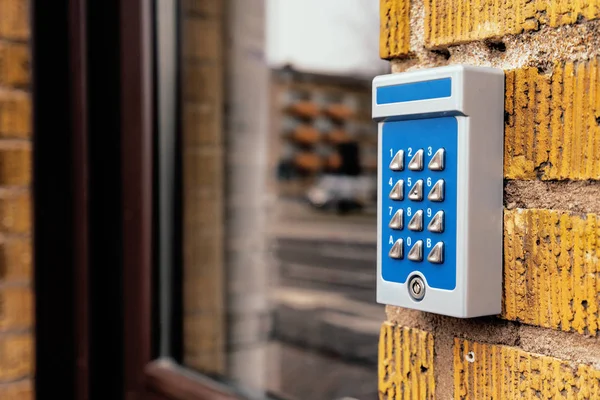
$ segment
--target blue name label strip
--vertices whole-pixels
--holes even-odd
[[[377,88],[377,104],[388,104],[399,103],[422,100],[427,100],[439,98],[446,98],[451,96],[451,78],[440,79],[387,86]]]

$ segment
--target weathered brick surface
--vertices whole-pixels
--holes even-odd
[[[408,55],[410,48],[410,26],[409,22],[410,6],[409,0],[380,0],[380,57],[384,59],[388,59]]]
[[[0,244],[0,281],[6,283],[22,283],[31,282],[32,278],[32,246],[30,238],[5,238]]]
[[[30,380],[23,380],[21,381],[8,384],[0,384],[0,399],[7,400],[34,400],[33,385]]]
[[[32,166],[32,156],[31,147],[28,142],[20,143],[11,143],[7,145],[0,141],[0,185],[14,186],[16,185],[21,186],[31,184]]]
[[[26,400],[34,397],[31,379],[34,371],[33,337],[31,332],[34,322],[32,281],[31,214],[32,147],[30,141],[32,130],[31,82],[30,9],[30,0],[0,0],[0,286],[0,399]]]
[[[600,371],[586,365],[574,365],[567,361],[551,357],[529,353],[513,347],[484,344],[458,339],[454,339],[454,399],[461,399],[588,399],[600,399]]]
[[[15,40],[27,40],[30,35],[30,0],[0,0],[0,38],[5,38]]]
[[[29,193],[12,193],[0,193],[0,232],[26,234],[31,231],[31,201]]]
[[[404,325],[424,329],[435,338],[435,396],[445,399],[577,398],[586,399],[600,398],[600,379],[598,350],[600,323],[600,204],[598,197],[600,177],[600,62],[596,42],[600,21],[600,0],[565,1],[559,0],[399,0],[382,2],[381,56],[393,60],[393,69],[398,72],[455,64],[490,66],[504,69],[506,76],[504,174],[506,182],[504,221],[503,305],[501,315],[460,321],[438,315],[388,307],[388,318]],[[401,39],[385,30],[392,15],[398,15],[399,10],[408,17],[406,35]],[[402,343],[394,346],[394,352],[404,354],[407,346]],[[475,360],[465,358],[472,351]],[[404,46],[404,51],[391,51]],[[388,389],[380,380],[380,388]]]
[[[7,334],[0,337],[0,383],[5,383],[22,379],[29,376],[33,373],[34,363],[34,345],[31,333],[25,334]]]
[[[600,295],[600,283],[598,279],[600,268],[600,216],[593,214],[578,215],[554,210],[518,209],[505,211],[504,224],[504,292],[503,315],[506,319],[521,321],[529,324],[567,331],[573,331],[595,335],[598,331],[599,319],[598,299]]]
[[[0,41],[0,85],[3,85],[15,87],[27,87],[30,83],[30,50],[28,45],[24,44]]]
[[[29,94],[25,92],[4,90],[0,86],[0,138],[27,138],[31,136],[32,117],[31,108],[31,98]]]
[[[379,344],[379,388],[380,398],[395,399],[435,399],[434,362],[434,339],[431,333],[417,329],[398,326],[388,323],[384,323],[381,329]]]
[[[536,68],[523,68],[506,72],[506,94],[505,109],[507,116],[505,131],[505,177],[511,179],[534,179],[538,177],[545,180],[556,179],[600,179],[600,85],[599,60],[595,58],[589,61],[571,62],[557,62],[548,74],[541,72]]]
[[[7,287],[0,290],[0,331],[21,330],[31,327],[33,322],[33,298],[31,289],[28,287]]]
[[[535,30],[544,25],[556,27],[575,23],[583,19],[588,20],[597,19],[600,15],[600,1],[596,0],[570,1],[548,0],[484,0],[474,1],[450,0],[425,0],[425,42],[428,47],[435,47],[461,43]],[[404,3],[410,0],[398,0],[394,3]]]

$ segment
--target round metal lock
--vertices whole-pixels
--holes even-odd
[[[412,298],[417,301],[422,300],[425,295],[426,288],[423,280],[420,276],[416,275],[411,277],[409,281],[408,286],[409,293]]]

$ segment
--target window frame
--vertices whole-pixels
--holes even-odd
[[[107,56],[106,61],[119,75],[121,82],[116,100],[120,121],[120,132],[111,134],[121,143],[107,143],[120,149],[121,177],[110,181],[110,188],[117,188],[122,197],[114,202],[120,205],[122,215],[105,214],[118,231],[102,231],[104,235],[117,234],[123,237],[123,251],[109,254],[115,262],[111,273],[122,278],[121,300],[92,308],[90,290],[98,290],[93,276],[98,276],[97,263],[92,263],[95,228],[90,222],[90,200],[97,192],[91,190],[94,180],[90,171],[99,169],[91,155],[90,124],[91,104],[89,87],[90,73],[88,62],[91,38],[98,35],[88,23],[90,0],[60,0],[56,2],[31,0],[31,25],[33,32],[33,107],[34,173],[33,192],[36,338],[35,360],[36,368],[35,392],[41,398],[61,393],[66,400],[97,398],[89,382],[101,382],[104,378],[98,372],[111,365],[97,365],[90,353],[100,352],[101,333],[92,332],[93,321],[101,314],[122,315],[123,333],[117,337],[107,337],[104,346],[119,343],[119,349],[109,351],[110,363],[125,373],[117,388],[123,399],[151,399],[234,400],[240,398],[231,387],[190,370],[168,358],[153,357],[153,300],[152,287],[153,249],[154,65],[154,11],[150,0],[124,0],[111,2],[111,16],[119,24],[103,24],[119,42],[120,50]]]
[[[153,76],[153,43],[155,20],[150,2],[142,0],[128,0],[121,3],[122,87],[122,112],[123,212],[127,217],[123,219],[124,258],[124,307],[125,329],[124,335],[125,353],[125,397],[132,393],[148,395],[156,399],[232,400],[240,398],[227,386],[191,370],[167,357],[152,358],[152,277],[153,255],[152,245],[153,153],[153,102],[148,100],[154,97]]]

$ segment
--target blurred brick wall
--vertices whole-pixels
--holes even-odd
[[[33,395],[32,380],[34,372],[33,328],[31,217],[31,178],[32,174],[31,115],[30,21],[28,0],[0,0],[0,399],[31,399]]]
[[[380,398],[495,399],[532,398],[600,398],[600,306],[600,20],[600,2],[593,0],[570,1],[547,0],[381,0],[381,57],[390,60],[394,72],[460,63],[504,68],[506,75],[505,112],[505,182],[503,310],[501,316],[462,320],[393,307],[387,307],[388,320],[382,327],[379,354]]]
[[[225,353],[224,266],[224,177],[223,88],[223,37],[225,0],[183,0],[181,4],[182,10],[182,56],[183,152],[183,188],[184,314],[184,364],[205,373],[224,373],[226,357]]]

